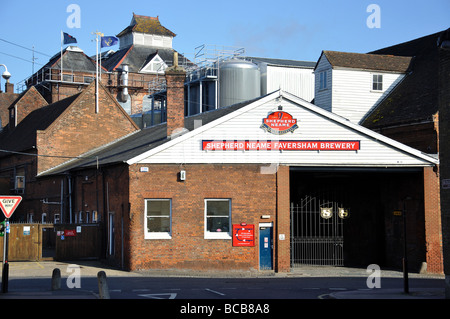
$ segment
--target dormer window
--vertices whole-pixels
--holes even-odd
[[[383,75],[379,74],[373,74],[372,89],[372,90],[377,91],[382,91],[383,89]]]
[[[163,74],[168,66],[167,65],[158,55],[155,55],[151,61],[142,68],[140,72],[143,73],[154,73]]]

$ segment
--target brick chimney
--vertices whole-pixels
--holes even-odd
[[[10,83],[9,82],[8,80],[5,84],[5,93],[14,93],[14,84]]]
[[[167,136],[176,137],[176,135],[181,133],[185,130],[184,117],[184,85],[186,74],[186,72],[183,67],[178,66],[178,55],[175,51],[174,56],[174,65],[165,71],[166,84],[167,88]]]

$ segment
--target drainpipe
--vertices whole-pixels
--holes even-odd
[[[69,202],[69,222],[71,225],[72,221],[72,181],[71,174],[69,174],[68,177],[68,184]],[[62,218],[61,221],[63,222]]]

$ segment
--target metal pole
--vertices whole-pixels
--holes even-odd
[[[2,278],[2,290],[3,294],[8,292],[8,277],[9,273],[8,252],[9,223],[9,219],[7,217],[6,221],[6,225],[4,239],[3,261]]]
[[[406,228],[406,203],[404,199],[403,204],[403,218],[404,238],[404,250],[403,265],[403,269],[404,289],[404,293],[409,294],[408,270],[407,249],[407,238],[406,233],[407,235]]]
[[[97,113],[99,112],[98,99],[98,87],[99,83],[98,78],[98,61],[98,31],[96,34],[96,89],[95,93],[96,101],[96,108],[95,112]]]

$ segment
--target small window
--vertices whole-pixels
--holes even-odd
[[[145,202],[145,219],[144,223],[145,233],[145,239],[171,239],[171,212],[172,208],[170,199],[147,199]]]
[[[63,74],[63,82],[74,82],[74,78],[73,74]]]
[[[18,190],[23,190],[25,187],[25,176],[16,176],[15,181],[15,189]]]
[[[93,223],[97,223],[98,221],[98,212],[96,211],[92,211],[92,221]]]
[[[383,89],[383,75],[378,75],[374,74],[373,77],[373,82],[372,89],[376,91],[382,91]]]
[[[205,239],[231,239],[231,199],[205,199]]]
[[[319,75],[320,79],[319,90],[323,90],[327,88],[327,71],[323,71],[322,73],[321,71]]]

